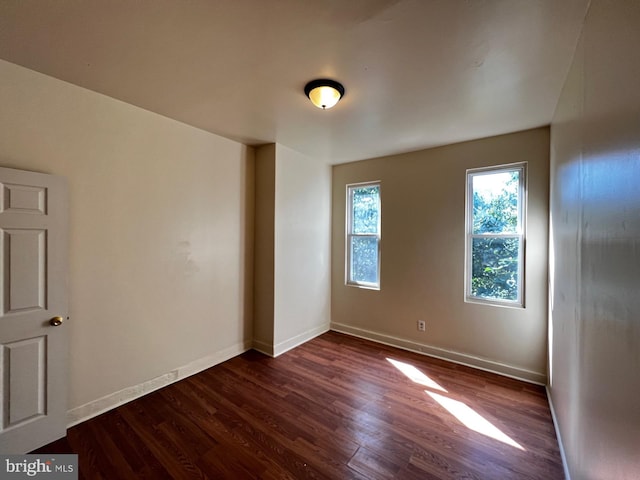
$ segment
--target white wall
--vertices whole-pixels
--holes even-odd
[[[70,405],[72,422],[153,387],[235,355],[250,346],[252,335],[253,149],[98,94],[0,60],[0,165],[67,176],[70,192],[70,322]]]
[[[592,0],[574,60],[557,107],[551,129],[551,240],[550,391],[572,479],[637,479],[640,473],[640,264],[640,57],[637,52],[640,41],[640,3],[634,0]]]
[[[281,145],[276,144],[275,247],[275,310],[274,351],[276,355],[328,330],[330,323],[330,295],[331,167]]]
[[[399,155],[333,166],[332,328],[350,333],[542,383],[546,381],[548,175],[549,147],[549,130],[544,128]],[[466,169],[511,163],[528,161],[528,206],[526,266],[526,309],[517,309],[464,302],[465,215]],[[379,291],[346,286],[344,273],[345,243],[345,204],[347,183],[381,180],[382,222],[381,267],[381,287]],[[417,332],[417,320],[426,320],[426,332]]]

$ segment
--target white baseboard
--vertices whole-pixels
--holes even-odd
[[[128,402],[211,367],[243,353],[251,348],[252,344],[246,341],[243,343],[239,343],[230,347],[192,362],[169,372],[136,385],[131,386],[74,408],[67,412],[67,428],[71,427],[99,415]]]
[[[325,324],[318,327],[313,328],[293,337],[274,345],[269,343],[257,340],[253,340],[253,349],[259,352],[274,358],[310,340],[330,330],[329,324]]]
[[[274,357],[276,357],[330,330],[329,324],[325,324],[318,327],[313,328],[296,336],[274,345],[273,352],[274,350]]]
[[[338,323],[331,323],[331,330],[414,352],[468,366],[524,381],[544,386],[547,380],[546,374],[541,373],[505,364],[463,353],[427,345],[396,337]]]
[[[257,351],[265,355],[272,357],[274,356],[274,348],[272,343],[265,342],[253,339],[252,348]]]
[[[558,421],[556,415],[550,390],[548,384],[546,387],[547,398],[549,403],[552,418],[557,439],[562,461],[565,476],[565,480],[571,480],[570,474],[561,435]]]

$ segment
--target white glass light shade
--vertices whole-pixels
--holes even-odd
[[[336,89],[330,86],[320,86],[313,89],[309,92],[309,97],[312,103],[319,108],[326,109],[333,107],[336,103],[340,100],[341,96],[340,92]]]
[[[327,79],[317,79],[309,82],[305,87],[304,91],[313,104],[319,108],[328,109],[332,107],[344,96],[345,90],[341,84],[333,80]]]

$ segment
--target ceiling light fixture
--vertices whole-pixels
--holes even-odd
[[[319,79],[308,82],[304,89],[305,93],[314,105],[323,109],[328,109],[332,107],[344,96],[345,90],[341,84],[335,81],[327,79]]]

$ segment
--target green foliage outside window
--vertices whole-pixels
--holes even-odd
[[[473,238],[472,255],[472,280],[471,291],[474,296],[485,298],[516,301],[518,297],[518,256],[519,242],[517,238],[494,238],[484,239]]]
[[[520,176],[521,169],[491,173],[477,174],[472,177],[473,205],[471,248],[471,295],[482,298],[513,301],[518,301],[520,251],[521,245],[518,225]]]
[[[380,220],[380,185],[365,185],[360,187],[350,187],[351,203],[350,262],[349,280],[352,282],[374,284],[378,284],[378,240]]]

